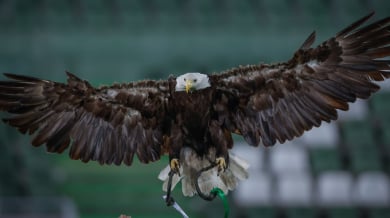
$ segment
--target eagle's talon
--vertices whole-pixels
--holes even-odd
[[[180,169],[179,171],[180,166],[179,159],[175,158],[173,158],[172,160],[171,158],[170,164],[170,168],[172,172],[177,173],[180,177]]]
[[[218,175],[220,172],[224,172],[226,170],[227,166],[225,158],[221,157],[217,158],[216,157],[216,162],[218,169]]]

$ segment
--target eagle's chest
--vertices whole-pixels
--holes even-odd
[[[208,123],[210,116],[212,106],[212,90],[210,89],[201,90],[195,91],[191,93],[181,92],[176,92],[174,98],[175,104],[176,118],[178,122],[180,122],[186,126],[196,128],[205,127]]]

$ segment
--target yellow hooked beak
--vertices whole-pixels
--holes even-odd
[[[185,87],[186,94],[187,92],[188,94],[191,89],[192,89],[193,85],[193,84],[191,80],[186,80]]]

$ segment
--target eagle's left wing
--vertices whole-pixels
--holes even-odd
[[[217,100],[214,106],[220,120],[231,132],[242,134],[249,144],[258,145],[260,141],[266,146],[274,145],[277,141],[282,143],[300,135],[314,126],[320,126],[322,121],[329,121],[337,119],[337,109],[348,110],[348,102],[353,102],[358,98],[365,99],[380,88],[372,81],[380,81],[390,77],[390,60],[382,59],[390,56],[390,17],[384,19],[364,27],[358,28],[374,14],[370,14],[354,23],[314,49],[310,47],[315,37],[314,33],[307,39],[289,62],[271,65],[255,65],[237,68],[215,75],[211,75],[210,79],[217,90]]]

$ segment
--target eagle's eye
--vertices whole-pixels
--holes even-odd
[[[184,81],[186,81],[186,78],[184,78]]]
[[[194,79],[193,82],[196,83],[197,81],[197,79]]]

